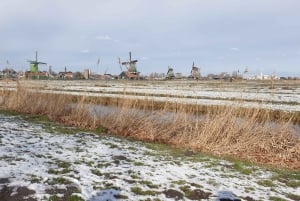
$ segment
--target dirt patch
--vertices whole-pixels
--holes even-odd
[[[176,200],[182,200],[184,195],[180,192],[176,190],[172,189],[169,189],[163,192],[167,198],[174,198]]]
[[[37,201],[37,199],[32,197],[31,196],[35,194],[35,191],[31,190],[26,187],[9,187],[5,185],[5,187],[4,185],[0,191],[0,200],[3,201],[16,201],[20,200],[25,201]],[[1,179],[1,182],[6,181],[6,180]]]
[[[245,199],[243,200],[250,201],[254,201],[256,200],[248,196],[242,199]]]
[[[128,160],[127,157],[126,157],[122,155],[116,155],[118,156],[113,156],[113,160]]]
[[[208,199],[211,194],[212,193],[206,192],[205,192],[199,189],[195,189],[195,190],[190,191],[189,195],[187,197],[192,200],[195,200]]]
[[[50,189],[46,189],[45,192],[51,195],[59,195],[57,194],[64,195],[62,196],[58,198],[57,197],[57,201],[63,201],[68,200],[70,196],[74,193],[80,193],[80,191],[76,186],[72,185],[68,186],[64,189],[54,188]]]

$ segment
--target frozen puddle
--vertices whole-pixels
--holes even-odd
[[[220,198],[231,200],[273,200],[271,199],[297,200],[300,196],[299,180],[294,180],[298,185],[292,185],[281,179],[275,180],[276,173],[262,170],[258,167],[244,166],[221,160],[213,159],[195,154],[189,151],[181,152],[172,150],[168,150],[160,145],[151,144],[133,141],[85,132],[79,132],[72,134],[66,134],[50,124],[32,123],[15,116],[8,116],[0,115],[0,200],[87,200],[92,201],[119,200],[221,200]]]

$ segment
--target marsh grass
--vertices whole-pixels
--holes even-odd
[[[154,102],[150,97],[143,100],[125,99],[118,98],[114,99],[108,98],[100,98],[49,93],[45,93],[18,85],[16,91],[5,92],[0,105],[2,109],[15,111],[19,113],[45,116],[52,121],[58,122],[65,125],[94,130],[99,131],[105,131],[111,134],[123,136],[128,138],[173,145],[179,147],[183,147],[190,150],[199,151],[219,156],[229,155],[234,157],[248,160],[253,162],[295,169],[300,169],[300,141],[299,136],[296,136],[290,128],[291,123],[299,116],[284,113],[252,108],[253,109],[238,107],[239,101],[233,106],[198,106],[183,104],[176,102]],[[117,110],[101,116],[101,111],[95,112],[91,112],[91,106],[100,104],[111,105]],[[270,123],[275,121],[275,125]]]

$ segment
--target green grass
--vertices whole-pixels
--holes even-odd
[[[48,182],[49,185],[64,184],[68,184],[72,183],[68,180],[62,177],[56,177],[58,178],[53,178],[49,181]]]
[[[246,164],[241,162],[241,161],[238,161],[234,162],[234,163],[232,167],[237,171],[242,174],[246,175],[250,175],[252,173],[253,169],[249,166],[245,165]]]
[[[21,114],[12,110],[0,110],[0,113],[4,115],[15,116],[19,116],[23,119],[30,122],[35,123],[42,124],[44,130],[50,133],[56,133],[71,134],[75,134],[81,131],[83,131],[83,129],[71,127],[67,127],[60,124],[54,122],[49,119],[47,115],[35,115],[25,114]]]
[[[274,172],[274,173],[271,179],[274,180],[276,180],[282,183],[283,183],[288,186],[293,188],[297,188],[300,187],[300,172],[299,170],[295,170],[279,169],[272,169],[274,170],[270,170]]]
[[[134,166],[143,166],[146,165],[142,162],[134,162]]]
[[[204,187],[200,185],[195,183],[189,183],[190,185],[196,188],[201,188]]]
[[[0,114],[8,116],[17,116],[18,115],[19,117],[20,114],[18,112],[11,110],[0,109]]]
[[[103,190],[107,189],[111,189],[120,190],[120,187],[115,186],[114,184],[107,181],[104,181],[103,186],[104,184],[104,189]]]
[[[57,164],[58,167],[61,168],[70,168],[71,167],[71,163],[70,162],[62,161],[58,161]]]
[[[51,195],[48,199],[48,201],[59,201],[60,199],[61,198],[56,195]]]
[[[185,180],[176,180],[178,181],[173,181],[171,182],[172,184],[183,185],[187,183]]]
[[[98,169],[91,169],[91,172],[95,175],[99,176],[103,176],[105,174],[101,173]]]
[[[73,135],[71,134],[76,134],[85,130],[82,129],[71,127],[62,126],[57,124],[54,124],[54,127],[53,125],[50,127],[46,128],[46,131],[54,133],[68,134]]]
[[[300,200],[300,195],[291,194],[287,194],[287,197],[293,200]]]
[[[43,179],[44,178],[34,175],[27,175],[30,176],[29,181],[32,183],[41,183]]]
[[[117,147],[119,146],[113,143],[108,142],[104,144],[110,147],[108,148],[113,148],[111,149],[115,148],[119,148]]]
[[[136,174],[132,174],[130,175],[132,179],[139,179],[139,176]]]
[[[77,195],[72,195],[66,200],[69,201],[84,201],[84,199]]]
[[[245,192],[254,192],[255,190],[255,188],[250,186],[249,187],[245,187]]]
[[[189,197],[191,192],[191,189],[189,185],[183,185],[185,186],[180,186],[179,188],[183,193],[184,191],[185,197]]]
[[[50,119],[45,115],[22,115],[22,117],[24,120],[36,123],[45,123],[45,122],[49,123],[50,121]]]
[[[107,132],[107,129],[103,127],[98,127],[93,131],[98,134],[102,134]]]
[[[111,164],[109,163],[100,163],[95,166],[98,168],[105,168],[111,166]]]
[[[272,180],[261,180],[256,183],[262,186],[269,187],[275,187],[275,185]]]
[[[297,188],[300,187],[300,180],[290,180],[288,181],[287,181],[286,185],[293,188]]]
[[[139,187],[131,187],[131,191],[136,194],[139,195],[141,195],[148,196],[146,195],[150,196],[154,196],[160,193],[156,191],[147,190],[143,191],[145,190],[141,190],[143,189]]]
[[[217,186],[220,184],[215,180],[214,179],[210,179],[206,182],[209,184],[216,187]]]
[[[63,168],[62,170],[56,170],[52,168],[51,167],[48,171],[49,174],[56,174],[54,175],[62,174],[66,174],[71,172],[71,170],[67,168]]]
[[[269,198],[271,199],[269,200],[274,201],[286,201],[286,199],[283,199],[279,197],[275,197],[273,196]]]
[[[155,189],[159,188],[159,186],[154,184],[150,181],[142,180],[144,181],[139,181],[140,184],[145,185],[150,188],[157,188]]]

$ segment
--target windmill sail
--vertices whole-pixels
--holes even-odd
[[[34,73],[38,72],[39,71],[38,66],[40,64],[45,64],[47,63],[38,61],[38,53],[36,50],[36,53],[35,58],[36,56],[35,60],[28,60],[28,61],[30,64],[30,71]]]

